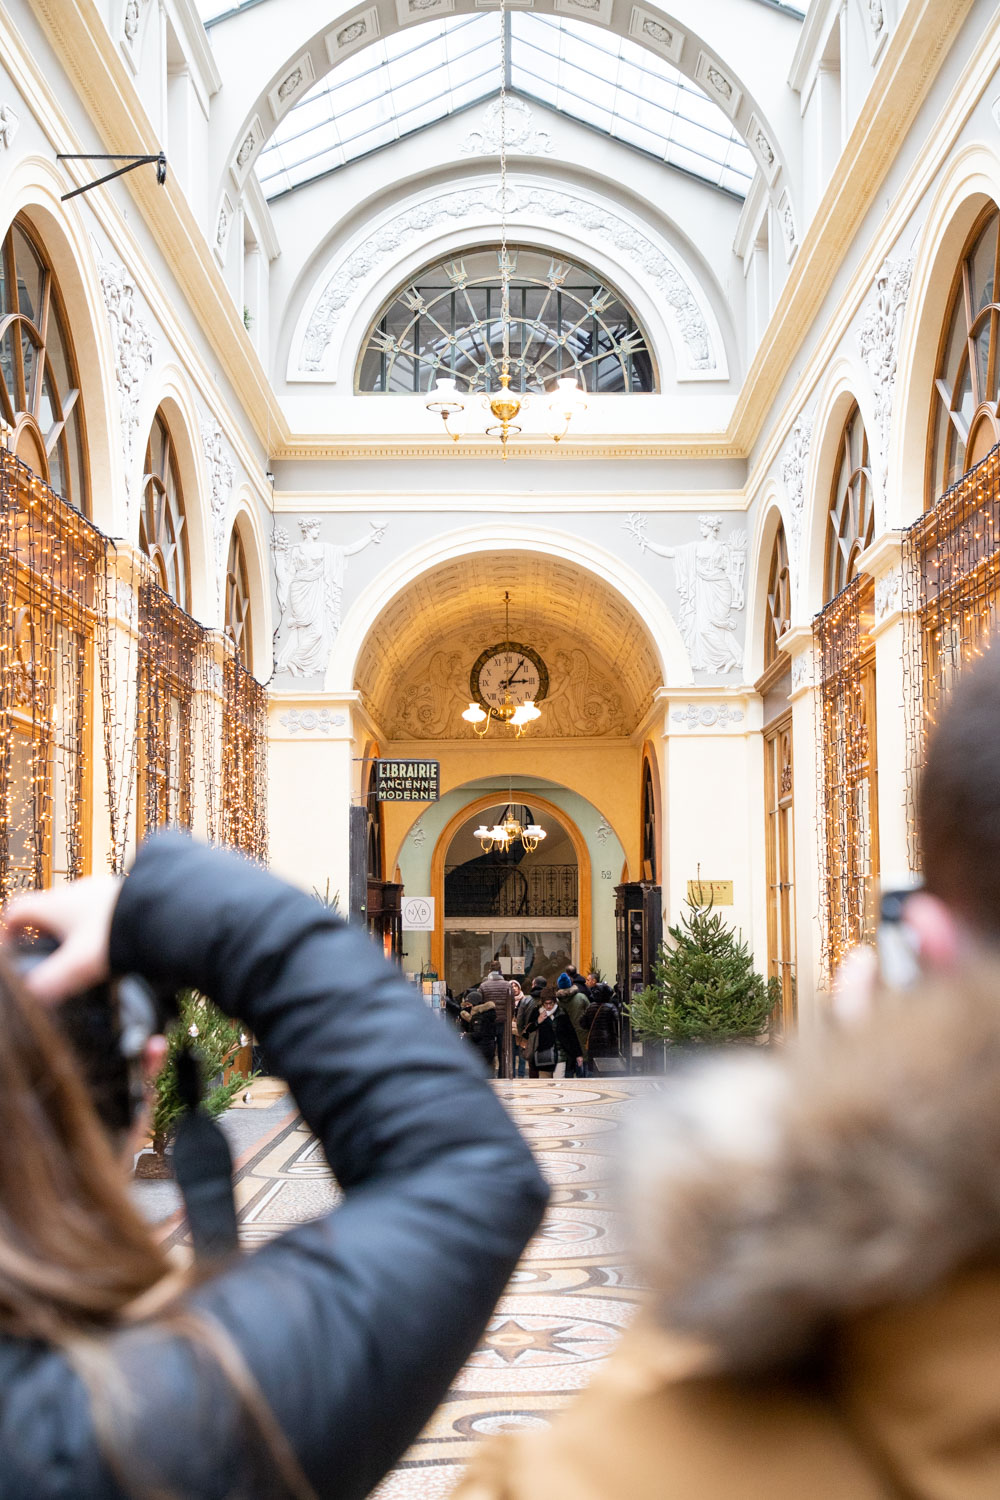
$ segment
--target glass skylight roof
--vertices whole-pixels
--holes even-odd
[[[429,22],[386,38],[348,58],[323,79],[285,116],[256,166],[265,193],[269,199],[492,95],[498,91],[500,52],[499,18],[494,14]],[[723,112],[692,82],[647,49],[591,24],[520,12],[509,14],[509,87],[736,195],[745,196],[754,172],[752,155]]]

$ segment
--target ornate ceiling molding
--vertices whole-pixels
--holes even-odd
[[[727,380],[729,372],[724,343],[715,314],[701,284],[676,249],[661,237],[600,197],[521,180],[508,188],[509,235],[537,239],[539,230],[566,229],[585,246],[578,253],[585,259],[587,241],[598,254],[608,251],[648,289],[673,350],[679,380]],[[333,380],[340,350],[334,334],[348,313],[370,298],[373,317],[384,292],[378,287],[395,261],[412,254],[415,245],[426,240],[429,254],[436,234],[455,226],[495,237],[498,217],[496,184],[482,182],[424,196],[395,212],[329,259],[315,282],[293,339],[288,366],[289,381]]]

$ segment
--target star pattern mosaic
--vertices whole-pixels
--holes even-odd
[[[613,1200],[617,1134],[624,1112],[654,1085],[646,1079],[502,1082],[497,1093],[534,1151],[553,1192],[546,1218],[521,1259],[482,1337],[428,1425],[391,1474],[375,1490],[370,1500],[446,1500],[476,1444],[498,1433],[546,1428],[559,1408],[587,1383],[613,1348],[634,1313],[641,1289],[627,1265]],[[276,1126],[240,1163],[235,1179],[241,1240],[249,1249],[334,1206],[339,1195],[318,1145],[294,1114]],[[188,1252],[186,1226],[175,1220],[164,1226],[164,1242],[182,1256]]]

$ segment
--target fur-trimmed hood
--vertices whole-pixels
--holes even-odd
[[[884,999],[871,1021],[781,1053],[750,1048],[716,1056],[671,1078],[633,1127],[627,1150],[630,1205],[639,1260],[651,1287],[657,1319],[665,1328],[709,1345],[721,1369],[762,1369],[802,1352],[819,1329],[840,1318],[915,1299],[971,1262],[1000,1258],[1000,971],[989,968],[914,994]]]

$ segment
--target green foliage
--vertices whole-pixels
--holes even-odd
[[[322,893],[315,885],[312,889],[312,895],[319,903],[338,916],[343,916],[340,904],[340,889],[331,894],[329,876],[325,885],[325,889]]]
[[[589,966],[585,972],[585,977],[592,972],[598,982],[604,982],[604,977],[597,959],[596,954],[592,954],[590,960]]]
[[[221,1081],[222,1072],[240,1046],[242,1029],[239,1022],[231,1020],[195,990],[185,990],[179,996],[180,1018],[169,1034],[167,1056],[164,1066],[154,1082],[155,1101],[152,1112],[151,1125],[154,1151],[160,1156],[185,1108],[177,1089],[177,1057],[185,1042],[193,1039],[192,1027],[197,1027],[196,1046],[203,1083],[202,1107],[212,1118],[220,1115],[257,1074],[235,1073],[226,1084]]]
[[[655,966],[653,983],[637,995],[628,1009],[635,1033],[677,1044],[688,1042],[719,1042],[757,1037],[765,1031],[770,1015],[781,995],[777,979],[766,981],[755,971],[749,948],[723,920],[721,914],[689,902],[689,912],[683,915],[679,925],[668,930],[673,945],[663,944]]]

